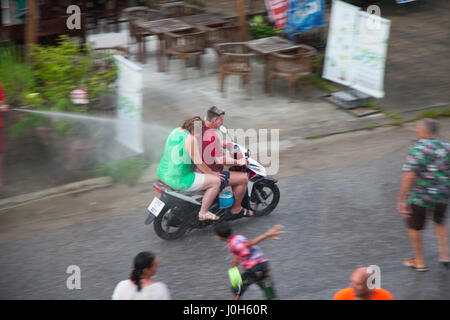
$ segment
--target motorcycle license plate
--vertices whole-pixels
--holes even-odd
[[[165,203],[159,199],[155,197],[147,209],[148,209],[148,211],[157,217],[164,207],[165,205]]]

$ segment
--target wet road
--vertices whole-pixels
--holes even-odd
[[[271,262],[276,291],[281,299],[331,299],[336,291],[347,286],[351,271],[359,266],[378,265],[381,270],[381,286],[393,293],[396,299],[450,299],[450,271],[438,265],[436,241],[432,225],[428,219],[424,236],[425,257],[430,271],[423,274],[401,266],[402,259],[412,255],[403,220],[395,211],[395,201],[401,174],[400,170],[404,155],[395,155],[384,158],[291,177],[280,181],[281,199],[278,207],[270,216],[233,222],[234,231],[252,238],[275,224],[284,224],[286,232],[280,241],[267,240],[259,245]],[[159,239],[151,227],[143,225],[145,210],[134,210],[125,214],[77,224],[43,233],[39,235],[0,244],[1,273],[0,282],[0,299],[109,299],[117,282],[128,277],[134,255],[140,251],[151,250],[159,254],[161,266],[155,280],[165,281],[174,299],[229,299],[227,272],[231,259],[225,244],[216,239],[211,228],[194,231],[177,241],[169,242]],[[71,265],[78,265],[81,270],[81,290],[68,290],[66,268]],[[245,296],[246,299],[262,299],[259,287],[250,287]]]

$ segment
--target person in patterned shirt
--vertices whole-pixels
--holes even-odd
[[[279,240],[278,235],[282,233],[283,226],[279,225],[275,225],[265,233],[251,240],[241,235],[233,235],[233,230],[227,222],[223,222],[215,225],[215,231],[220,240],[228,243],[229,251],[233,256],[233,260],[231,268],[237,267],[240,261],[245,271],[242,275],[242,286],[236,288],[232,288],[233,296],[233,300],[238,300],[250,285],[256,283],[264,292],[267,299],[276,299],[269,268],[268,261],[261,250],[256,244],[268,238]]]
[[[426,118],[416,122],[416,132],[419,139],[411,146],[402,170],[403,174],[397,205],[397,209],[401,215],[405,217],[409,231],[409,236],[416,257],[403,260],[405,266],[413,268],[417,271],[428,271],[423,255],[421,236],[421,231],[424,227],[427,210],[432,210],[439,251],[439,262],[448,268],[450,263],[447,241],[447,227],[445,221],[445,214],[450,196],[450,144],[437,137],[439,125],[436,120]]]

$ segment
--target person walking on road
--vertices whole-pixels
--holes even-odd
[[[445,215],[450,195],[450,144],[437,137],[439,128],[436,120],[425,118],[416,122],[416,132],[419,140],[410,147],[403,169],[403,175],[397,202],[397,209],[400,214],[405,217],[414,254],[414,258],[404,259],[403,264],[417,271],[427,271],[422,247],[421,232],[425,224],[426,215],[428,210],[432,212],[437,238],[439,254],[438,261],[444,266],[448,268],[450,263],[447,240],[447,229]]]
[[[169,300],[171,299],[169,291],[166,285],[161,282],[155,282],[151,280],[151,277],[155,275],[159,266],[158,257],[150,252],[140,252],[134,259],[134,267],[129,280],[124,280],[118,283],[114,290],[112,297],[112,300]]]
[[[341,290],[337,292],[333,298],[333,300],[394,300],[393,295],[388,291],[384,289],[380,288],[376,288],[370,289],[368,286],[368,281],[371,274],[366,267],[362,267],[357,269],[352,272],[350,279],[350,287]]]

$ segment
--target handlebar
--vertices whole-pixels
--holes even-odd
[[[229,149],[231,154],[236,157],[236,156],[241,155],[241,157],[245,157],[245,159],[248,159],[250,155],[249,151],[238,144],[231,142],[229,145]]]

